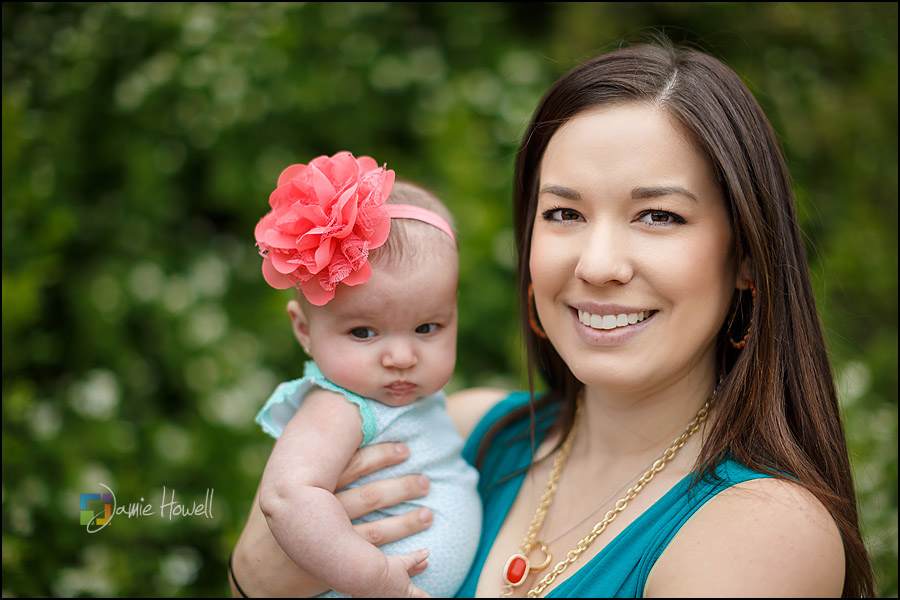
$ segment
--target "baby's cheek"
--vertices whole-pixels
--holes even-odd
[[[317,361],[317,365],[326,378],[340,386],[353,391],[358,388],[360,383],[365,378],[361,375],[368,371],[360,365],[355,365],[353,360],[346,356],[335,355],[331,356],[324,360]]]
[[[438,375],[437,390],[444,388],[451,379],[455,369],[456,355],[455,351],[449,351],[444,355],[444,359],[437,368]]]

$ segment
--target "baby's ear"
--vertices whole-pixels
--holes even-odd
[[[306,353],[311,357],[311,348],[309,322],[308,318],[298,300],[290,300],[287,305],[286,310],[290,320],[294,334]]]

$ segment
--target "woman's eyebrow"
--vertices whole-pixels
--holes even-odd
[[[695,202],[699,202],[697,196],[683,187],[677,186],[664,186],[660,187],[639,187],[632,189],[631,195],[634,200],[653,198],[670,195],[679,195],[689,199]]]
[[[547,193],[551,194],[570,200],[581,200],[581,196],[580,193],[573,189],[564,186],[550,184],[543,186],[539,189],[539,195]]]
[[[631,195],[632,199],[639,200],[665,196],[670,195],[680,195],[694,202],[699,202],[697,196],[685,188],[678,186],[648,186],[632,188]],[[578,191],[564,186],[551,184],[540,187],[539,194],[552,194],[568,200],[581,200],[582,196]]]

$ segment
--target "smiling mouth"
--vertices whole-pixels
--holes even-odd
[[[625,313],[614,315],[605,315],[593,314],[578,310],[578,318],[581,323],[593,329],[604,330],[609,330],[636,324],[646,319],[656,311],[642,311],[634,313]]]

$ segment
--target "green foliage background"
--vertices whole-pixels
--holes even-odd
[[[282,310],[290,292],[274,292],[262,280],[252,232],[282,167],[345,149],[373,156],[405,177],[428,184],[447,200],[459,222],[462,254],[459,369],[450,387],[521,384],[511,248],[510,185],[516,142],[540,95],[553,80],[581,60],[662,27],[677,41],[695,43],[728,61],[756,93],[782,140],[795,183],[818,299],[843,404],[864,526],[882,596],[897,596],[897,3],[379,3],[2,3],[2,596],[216,596],[226,594],[225,564],[245,518],[271,444],[252,419],[277,382],[296,376],[302,357]],[[156,517],[125,517],[92,535],[79,525],[79,493],[101,493],[101,482],[114,490],[119,504],[152,503]],[[212,517],[159,517],[163,487],[189,506],[213,489]]]

